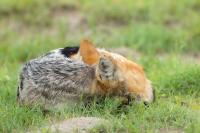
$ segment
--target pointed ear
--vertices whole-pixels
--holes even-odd
[[[99,60],[100,56],[98,51],[97,50],[89,40],[82,40],[80,44],[80,54],[84,63],[91,65],[93,64],[97,64]]]

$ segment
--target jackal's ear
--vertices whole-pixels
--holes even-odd
[[[90,65],[95,64],[97,64],[99,60],[100,56],[98,51],[97,50],[89,40],[82,40],[80,44],[80,54],[82,57],[83,62],[85,62],[85,63]]]

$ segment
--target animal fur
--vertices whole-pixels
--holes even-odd
[[[20,75],[20,82],[18,88],[17,101],[22,105],[26,105],[39,104],[43,106],[49,105],[50,106],[56,106],[54,105],[65,103],[72,98],[83,95],[93,96],[98,95],[104,96],[108,95],[123,96],[135,96],[139,99],[143,101],[150,102],[153,100],[153,92],[150,81],[146,77],[143,71],[142,67],[120,55],[106,51],[101,49],[97,49],[92,46],[91,42],[85,40],[81,42],[80,49],[77,47],[69,47],[61,49],[54,50],[42,56],[32,60],[25,64]]]

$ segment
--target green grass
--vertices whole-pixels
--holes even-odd
[[[111,121],[112,124],[107,127],[99,128],[108,132],[159,132],[160,129],[176,129],[183,130],[190,133],[200,132],[200,66],[195,58],[199,55],[200,47],[200,4],[199,0],[170,0],[166,1],[158,0],[150,0],[146,1],[142,0],[113,0],[91,1],[87,0],[77,1],[71,0],[67,1],[63,0],[57,0],[56,3],[52,0],[1,0],[0,3],[0,100],[0,132],[17,132],[40,127],[54,119],[59,120],[72,117],[81,116],[93,116],[102,117]],[[152,81],[156,94],[156,102],[149,106],[148,108],[141,104],[135,104],[125,107],[120,110],[117,107],[119,103],[116,99],[108,98],[98,104],[94,103],[89,107],[85,107],[80,105],[73,108],[54,111],[47,115],[43,115],[42,110],[38,107],[29,108],[27,107],[20,107],[16,102],[16,91],[19,72],[23,63],[30,59],[38,56],[52,49],[72,45],[78,45],[80,40],[85,37],[92,39],[98,47],[112,48],[125,47],[137,52],[141,55],[137,60],[144,68],[148,76]],[[99,132],[97,128],[90,132]],[[77,24],[73,25],[76,20],[80,20]],[[131,54],[127,56],[132,60]],[[69,17],[70,15],[75,17]]]

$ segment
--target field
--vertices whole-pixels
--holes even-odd
[[[200,133],[200,0],[168,0],[164,1],[160,0],[92,0],[94,1],[84,0],[80,1],[70,0],[1,0],[0,3],[0,101],[0,132],[6,133],[15,132],[22,132],[39,127],[53,120],[62,120],[68,118],[79,116],[94,116],[104,118],[112,122],[111,128],[105,127],[103,127],[90,132],[127,133],[136,133],[145,132],[152,133],[156,132],[160,133],[164,132],[177,132]],[[16,94],[18,82],[18,76],[23,63],[48,51],[56,48],[73,45],[79,45],[81,38],[90,38],[96,46],[111,49],[124,55],[128,58],[142,65],[149,79],[151,79],[156,93],[156,101],[147,108],[142,104],[135,104],[119,109],[117,107],[119,103],[111,98],[107,98],[99,104],[94,103],[89,108],[82,105],[73,108],[50,112],[45,116],[39,107],[30,108],[26,107],[20,107],[16,102]]]

